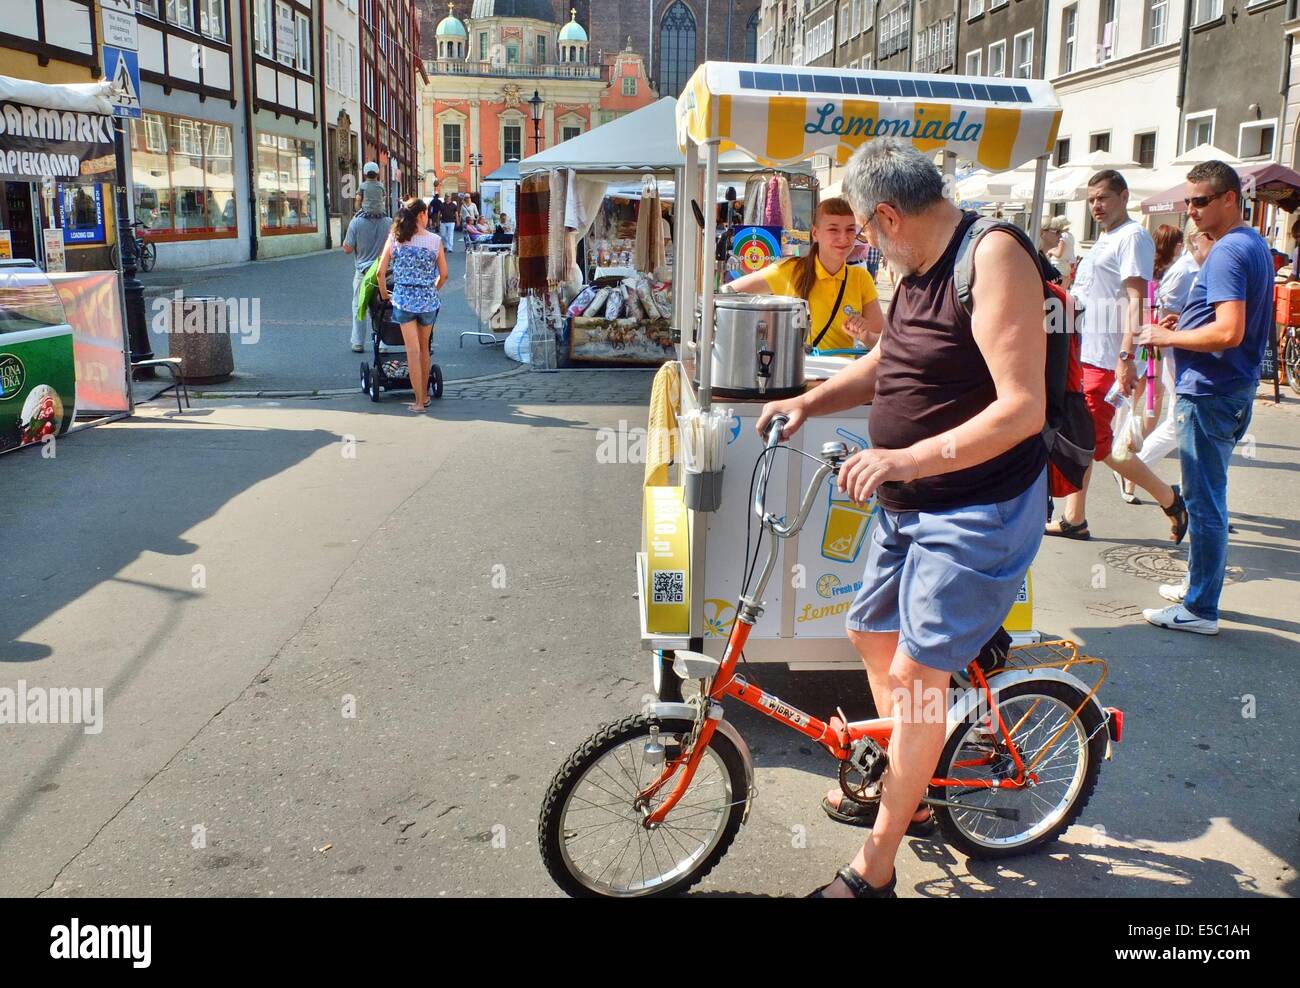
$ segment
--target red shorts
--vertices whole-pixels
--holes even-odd
[[[1082,364],[1082,386],[1086,404],[1093,418],[1095,431],[1095,448],[1094,461],[1101,461],[1110,456],[1113,441],[1112,424],[1116,409],[1106,400],[1105,396],[1115,382],[1116,372]]]

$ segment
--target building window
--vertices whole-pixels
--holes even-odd
[[[488,32],[479,32],[478,37],[478,61],[488,61]]]
[[[273,57],[273,46],[272,42],[273,32],[273,0],[255,0],[256,4],[254,11],[254,40],[256,53],[268,58]]]
[[[967,53],[965,65],[965,74],[969,76],[980,76],[982,69],[982,50],[976,50]]]
[[[1263,158],[1272,158],[1276,128],[1276,118],[1242,124],[1239,130],[1239,143],[1237,155],[1240,159]]]
[[[299,13],[296,18],[297,66],[300,71],[306,73],[312,73],[312,54],[311,25],[307,16]]]
[[[634,76],[624,76],[622,79],[622,95],[632,97],[637,96],[637,78]]]
[[[1222,0],[1195,0],[1194,10],[1193,25],[1198,25],[1215,19],[1223,15],[1223,5]]]
[[[537,64],[541,65],[546,64],[547,57],[546,48],[546,36],[537,36]]]
[[[336,81],[336,88],[341,95],[347,96],[351,89],[351,75],[350,66],[346,56],[345,44],[341,36],[336,36],[335,43]]]
[[[918,30],[916,37],[915,71],[933,73],[940,73],[953,68],[955,60],[955,18],[951,16]]]
[[[359,76],[360,76],[356,46],[350,42],[348,45],[348,61],[351,67],[351,96],[354,100],[359,97]]]
[[[1213,143],[1214,121],[1214,111],[1204,112],[1205,113],[1191,114],[1186,117],[1184,136],[1184,152],[1204,144],[1209,144]]]
[[[287,4],[276,2],[276,23],[275,40],[276,58],[281,63],[292,67],[296,60],[296,54],[293,49],[293,39],[296,35],[293,12]]]
[[[1060,67],[1060,73],[1065,74],[1071,72],[1075,69],[1076,61],[1078,13],[1078,4],[1073,4],[1062,11],[1062,41]]]
[[[225,41],[227,37],[225,19],[225,0],[200,0],[200,29],[202,34],[219,41]]]
[[[522,125],[517,123],[508,123],[503,126],[503,160],[507,161],[514,160],[522,160],[522,136],[523,132]]]
[[[1070,157],[1070,138],[1063,138],[1056,141],[1053,157],[1053,166],[1060,167],[1069,163]]]
[[[744,61],[750,63],[758,62],[758,41],[759,9],[755,8],[746,25],[745,34]]]
[[[990,0],[989,9],[993,10],[1006,5],[1010,0]]]
[[[984,10],[984,0],[969,0],[968,7],[968,19],[974,18],[982,14]]]
[[[137,9],[139,14],[147,15],[155,18],[159,18],[159,0],[138,0]]]
[[[562,128],[561,137],[561,141],[567,141],[577,137],[582,133],[581,127],[577,126],[567,125]]]
[[[1151,0],[1148,12],[1147,47],[1157,46],[1165,43],[1168,19],[1168,0]]]
[[[1110,132],[1105,132],[1090,135],[1090,152],[1096,152],[1098,151],[1109,152],[1111,148],[1111,136]]]
[[[165,9],[167,22],[191,31],[195,29],[194,0],[166,0]]]
[[[696,65],[696,20],[689,8],[679,0],[670,7],[661,22],[659,44],[660,59],[659,70],[659,90],[661,94],[675,96],[681,93]]]
[[[880,16],[880,30],[877,44],[877,53],[880,60],[910,48],[911,30],[911,0],[905,0]]]
[[[1155,160],[1156,140],[1157,134],[1154,132],[1135,135],[1133,158],[1142,168],[1153,168]]]
[[[1005,77],[1006,41],[999,41],[989,45],[988,75],[992,77]]]
[[[518,44],[512,44],[506,45],[506,58],[507,64],[512,65],[519,64],[520,49]]]
[[[1097,59],[1099,63],[1113,57],[1116,37],[1116,0],[1101,0],[1098,25],[1098,46]]]
[[[229,125],[145,111],[140,120],[131,120],[133,198],[136,217],[156,236],[207,234],[212,237],[234,237],[237,233],[237,205],[235,195],[234,147]]]
[[[1016,35],[1013,40],[1013,53],[1014,57],[1013,70],[1013,78],[1031,78],[1033,74],[1033,44],[1034,32],[1032,30]]]
[[[313,142],[285,136],[259,133],[257,137],[257,188],[260,225],[263,233],[308,232],[317,229],[316,200],[315,147]]]
[[[461,137],[461,128],[459,123],[443,123],[442,128],[442,163],[447,164],[459,164],[462,160]]]

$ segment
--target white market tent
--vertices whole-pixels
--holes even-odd
[[[521,176],[558,169],[573,169],[587,176],[613,182],[627,182],[631,176],[649,173],[673,173],[685,166],[685,154],[679,149],[676,138],[677,101],[672,97],[665,97],[655,102],[524,159],[518,165]],[[721,173],[739,173],[761,171],[764,167],[746,153],[734,151],[721,154],[719,164]],[[809,168],[805,165],[789,171],[807,172]]]
[[[46,84],[0,75],[0,99],[43,108],[71,112],[94,113],[108,115],[114,111],[108,97],[112,86],[107,80],[96,83],[64,84]]]

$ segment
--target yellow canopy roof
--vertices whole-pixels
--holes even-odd
[[[677,106],[677,141],[684,150],[688,140],[701,144],[720,139],[722,151],[737,146],[767,165],[787,165],[819,153],[831,154],[841,166],[862,143],[874,137],[892,136],[909,139],[921,151],[948,150],[995,172],[1013,168],[1053,150],[1062,112],[1051,84],[1037,80],[708,62],[700,65],[687,84]]]

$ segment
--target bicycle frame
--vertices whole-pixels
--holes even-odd
[[[805,493],[796,519],[785,527],[763,509],[763,497],[770,466],[770,453],[776,446],[784,421],[779,417],[773,421],[753,505],[765,528],[775,536],[757,586],[751,594],[742,596],[720,665],[711,682],[705,682],[703,709],[705,715],[691,749],[679,758],[667,760],[659,777],[637,796],[643,807],[681,770],[680,776],[663,802],[645,817],[646,826],[662,823],[686,792],[722,715],[721,700],[731,697],[820,744],[838,761],[850,759],[853,743],[868,737],[887,751],[894,725],[892,717],[856,722],[846,722],[837,716],[825,722],[792,706],[734,673],[750,633],[762,614],[761,597],[775,565],[778,541],[799,532],[809,513],[814,496],[829,473],[837,473],[848,448],[839,443],[824,446],[824,460]],[[966,672],[984,701],[1000,740],[1015,767],[1015,777],[997,780],[933,777],[929,785],[939,787],[1016,789],[1039,781],[1031,766],[1027,768],[1011,737],[1019,724],[1007,727],[994,701],[993,693],[981,668],[973,661]],[[955,763],[956,767],[972,768],[993,763],[995,754]],[[1064,726],[1044,749],[1051,748]],[[1084,703],[1091,701],[1095,688]]]

